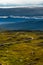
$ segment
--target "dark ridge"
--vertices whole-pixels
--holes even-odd
[[[4,31],[0,31],[1,32],[43,32],[42,30],[2,30]]]

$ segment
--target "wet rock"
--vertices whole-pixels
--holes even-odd
[[[2,65],[1,62],[0,65]]]
[[[4,46],[4,44],[0,43],[0,47]]]
[[[43,36],[41,36],[36,39],[43,39]]]
[[[39,42],[37,46],[43,47],[43,42],[40,42],[40,44]]]
[[[35,58],[34,61],[37,61],[41,58]]]

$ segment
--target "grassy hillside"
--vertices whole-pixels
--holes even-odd
[[[18,31],[20,32],[14,31],[11,32],[10,30],[9,32],[7,31],[5,32],[0,32],[0,65],[43,65],[43,32],[38,31],[40,32],[26,32],[20,31],[22,32]]]

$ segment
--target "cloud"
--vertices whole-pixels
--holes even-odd
[[[36,4],[43,3],[43,0],[0,0],[0,4],[5,4],[3,5],[10,4]]]
[[[43,7],[43,0],[0,0],[0,8],[9,8],[17,6],[18,7],[23,7],[21,6],[25,7],[23,6],[29,6],[33,7],[35,7],[33,6],[38,7],[36,6],[41,7],[39,6]]]

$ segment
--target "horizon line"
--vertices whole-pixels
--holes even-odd
[[[0,6],[0,8],[34,8],[39,7],[43,7],[43,5],[31,5],[25,6],[27,5],[23,6],[16,6],[10,5],[12,6]]]

